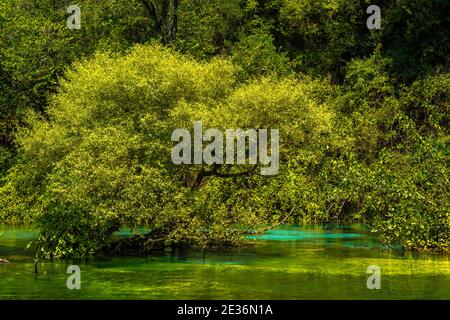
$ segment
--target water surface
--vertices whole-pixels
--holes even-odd
[[[436,254],[414,254],[386,248],[362,226],[303,227],[296,225],[286,225],[253,239],[255,245],[245,248],[215,251],[207,251],[205,255],[195,251],[175,252],[160,252],[145,256],[95,257],[76,261],[42,262],[38,264],[39,274],[33,274],[33,253],[25,250],[27,243],[36,237],[36,232],[26,227],[16,227],[0,226],[0,257],[11,261],[12,265],[0,265],[0,299],[450,299],[450,260],[448,255]],[[81,290],[69,290],[66,285],[67,276],[66,267],[75,263],[81,267]],[[381,290],[369,290],[366,284],[368,276],[366,268],[372,265],[381,267]]]

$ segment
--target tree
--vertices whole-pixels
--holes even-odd
[[[206,126],[222,129],[231,128],[279,128],[285,135],[283,143],[288,150],[279,157],[291,159],[293,165],[306,154],[314,154],[314,148],[309,150],[318,139],[324,141],[330,130],[330,112],[325,105],[319,103],[318,82],[289,80],[280,81],[267,79],[239,87],[235,79],[235,66],[224,60],[215,60],[210,63],[199,63],[158,46],[137,47],[126,56],[115,58],[99,55],[87,62],[78,64],[67,75],[68,80],[61,83],[61,92],[53,98],[47,112],[49,121],[30,114],[28,121],[29,130],[23,129],[17,139],[20,160],[7,177],[5,185],[1,189],[1,211],[3,215],[20,217],[25,207],[41,229],[40,246],[49,255],[56,257],[68,255],[83,255],[100,250],[120,248],[113,233],[126,226],[150,225],[153,230],[144,236],[137,237],[136,244],[140,249],[168,245],[226,245],[242,241],[242,235],[251,230],[255,232],[264,225],[271,208],[290,205],[281,193],[271,198],[271,205],[265,200],[263,190],[274,193],[287,177],[288,172],[270,179],[259,175],[259,171],[250,171],[239,165],[224,165],[217,169],[214,165],[174,165],[170,158],[172,144],[171,133],[177,128],[191,128],[193,120],[202,120]],[[202,174],[202,182],[195,183]]]

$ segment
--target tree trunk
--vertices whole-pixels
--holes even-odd
[[[163,0],[162,17],[162,31],[161,29],[163,43],[166,45],[176,39],[177,27],[177,13],[179,2],[179,0]]]
[[[177,13],[179,5],[179,0],[160,0],[155,3],[155,1],[147,0],[141,0],[141,1],[150,17],[155,20],[155,24],[156,32],[162,36],[162,40],[163,44],[167,45],[168,44],[176,39],[178,18]]]

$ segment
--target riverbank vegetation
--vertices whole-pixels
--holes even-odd
[[[449,156],[449,106],[448,1],[382,1],[382,30],[370,30],[365,26],[367,2],[347,0],[255,1],[235,0],[79,1],[83,16],[80,31],[65,28],[65,5],[46,0],[36,2],[7,0],[0,4],[0,127],[0,221],[8,223],[35,223],[41,232],[36,246],[41,254],[48,257],[80,256],[127,247],[115,234],[121,229],[149,225],[152,231],[127,239],[129,247],[145,250],[167,246],[221,246],[241,244],[245,235],[281,223],[366,223],[386,243],[418,250],[448,250],[450,245]],[[202,121],[204,128],[275,128],[280,130],[280,166],[278,176],[261,176],[255,165],[174,165],[171,161],[171,132],[178,128],[192,128],[193,121]]]

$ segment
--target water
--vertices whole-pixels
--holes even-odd
[[[286,225],[253,239],[254,245],[246,248],[206,252],[205,256],[198,252],[162,252],[144,256],[90,258],[77,261],[45,262],[39,264],[39,275],[33,273],[33,253],[25,250],[26,244],[36,236],[36,232],[25,228],[0,226],[0,257],[11,261],[12,265],[0,265],[0,299],[450,299],[450,260],[448,255],[438,254],[415,254],[389,249],[383,246],[362,226],[330,227],[305,227]],[[66,285],[67,276],[66,269],[69,264],[78,264],[81,269],[81,290],[69,290]],[[381,290],[369,290],[366,285],[368,276],[367,269],[371,264],[381,267]]]

